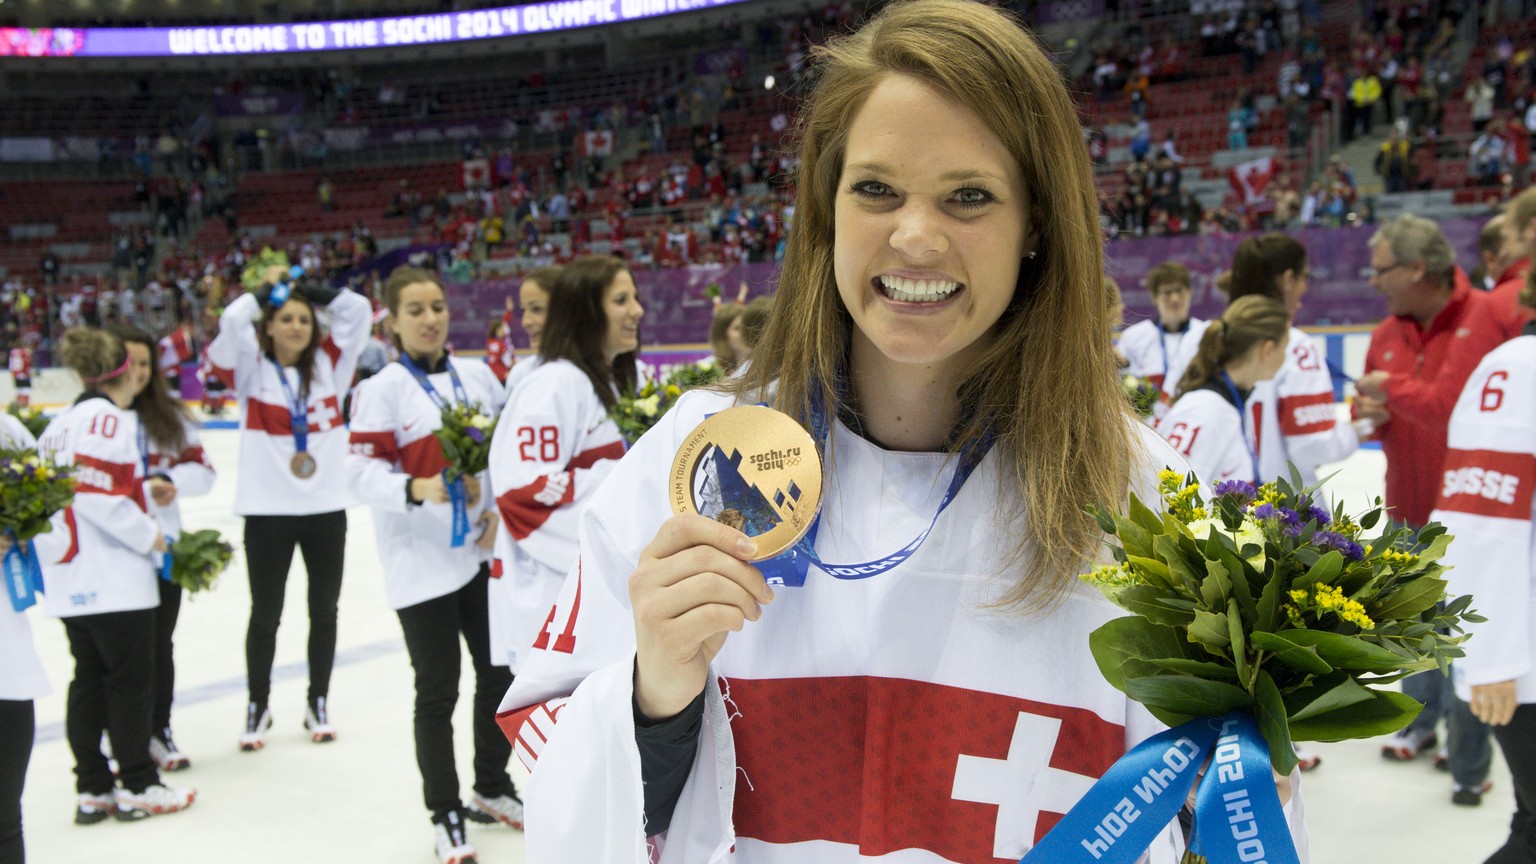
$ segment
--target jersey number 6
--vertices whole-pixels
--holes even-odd
[[[1509,374],[1505,371],[1499,370],[1491,373],[1487,379],[1481,393],[1480,400],[1480,410],[1484,412],[1494,412],[1501,408],[1504,396],[1504,390],[1494,385],[1496,381],[1501,383],[1507,380]]]

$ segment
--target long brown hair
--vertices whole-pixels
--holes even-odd
[[[743,314],[745,307],[739,304],[727,302],[721,304],[715,308],[709,332],[709,342],[713,354],[720,362],[726,373],[732,372],[740,362],[741,358],[737,357],[730,345],[728,331],[733,322]]]
[[[184,405],[170,395],[167,385],[156,358],[157,346],[152,336],[142,330],[124,325],[109,327],[109,332],[126,345],[131,344],[141,345],[148,350],[151,360],[151,373],[148,385],[135,398],[131,407],[138,415],[148,437],[162,453],[178,454],[186,447],[186,430],[183,422],[193,419]]]
[[[1255,346],[1265,341],[1283,342],[1289,332],[1290,318],[1282,302],[1268,297],[1250,295],[1234,300],[1217,320],[1211,321],[1202,335],[1198,350],[1178,384],[1176,395],[1180,396],[1204,386],[1223,370],[1227,364],[1242,357]]]
[[[915,0],[891,5],[857,34],[812,50],[821,78],[801,113],[797,130],[801,157],[796,216],[791,225],[774,312],[739,390],[751,399],[778,381],[776,407],[805,422],[814,397],[834,406],[850,342],[851,318],[838,293],[834,270],[834,203],[852,120],[876,85],[893,73],[912,75],[940,89],[978,116],[1013,156],[1028,194],[1029,224],[1038,229],[1037,256],[1023,262],[1011,302],[994,328],[992,341],[963,375],[960,391],[964,421],[950,438],[956,451],[991,434],[1000,469],[999,512],[1027,514],[1000,569],[1019,569],[1019,577],[1002,602],[1028,610],[1045,610],[1066,595],[1085,562],[1095,557],[1104,537],[1083,510],[1087,505],[1125,506],[1136,433],[1127,418],[1111,346],[1103,281],[1103,251],[1093,179],[1077,112],[1052,61],[1010,14],[972,0]]]
[[[1308,258],[1305,247],[1293,238],[1278,231],[1244,239],[1235,250],[1228,293],[1230,302],[1246,296],[1261,296],[1284,302],[1280,279],[1287,270],[1299,275],[1306,271]]]
[[[541,340],[540,355],[546,361],[563,359],[572,362],[586,374],[605,409],[611,409],[616,403],[615,389],[622,394],[634,393],[636,385],[636,351],[619,354],[610,365],[604,358],[603,346],[609,326],[603,298],[617,275],[628,268],[622,260],[611,256],[586,256],[566,264],[552,286],[545,286],[550,294],[548,315]]]

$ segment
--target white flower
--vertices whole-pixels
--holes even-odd
[[[637,399],[634,403],[637,412],[646,417],[651,418],[655,417],[659,409],[659,394],[654,394],[643,399]]]
[[[1194,538],[1203,542],[1208,538],[1212,529],[1218,533],[1231,539],[1239,551],[1246,545],[1256,545],[1259,551],[1246,559],[1257,571],[1262,571],[1266,561],[1263,531],[1257,524],[1245,517],[1235,532],[1228,530],[1220,519],[1205,518],[1191,521],[1187,526]]]
[[[470,419],[469,424],[473,427],[478,429],[485,430],[491,427],[492,423],[490,418],[480,414],[476,414]]]
[[[696,368],[700,370],[707,371],[715,368],[716,362],[713,357],[708,357],[697,362]]]

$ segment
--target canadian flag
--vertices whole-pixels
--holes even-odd
[[[462,161],[462,179],[465,190],[485,189],[490,185],[490,167],[489,160],[485,158],[475,158]]]
[[[611,156],[613,152],[613,133],[609,130],[592,130],[584,133],[581,140],[581,155],[590,156]]]
[[[1229,184],[1242,203],[1251,204],[1264,200],[1264,192],[1277,173],[1278,167],[1273,157],[1263,157],[1232,166],[1228,171]]]

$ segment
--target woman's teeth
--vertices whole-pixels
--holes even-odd
[[[902,302],[936,302],[946,298],[959,289],[959,283],[945,280],[917,280],[894,276],[880,276],[879,281],[885,295],[894,300]]]

